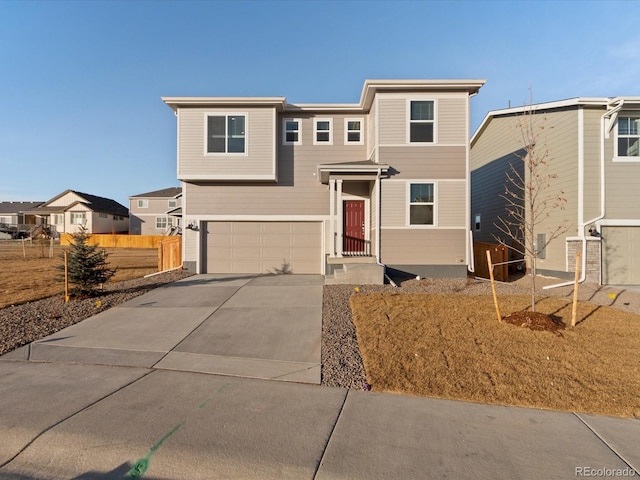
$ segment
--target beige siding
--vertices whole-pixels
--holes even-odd
[[[466,246],[466,231],[462,229],[453,230],[441,229],[383,229],[381,233],[382,252],[381,257],[382,263],[393,265],[464,265]]]
[[[443,181],[438,183],[437,196],[438,227],[466,227],[466,182],[462,181]]]
[[[198,254],[198,241],[199,231],[196,231],[188,229],[183,229],[183,256],[186,261],[199,261]]]
[[[377,150],[376,135],[376,113],[377,105],[375,101],[374,101],[368,116],[366,120],[367,128],[367,133],[365,139],[365,143],[367,147],[366,152],[367,152],[366,159],[376,161]]]
[[[460,98],[443,98],[438,101],[437,118],[436,126],[438,134],[437,136],[438,144],[445,144],[466,145],[468,140],[466,127],[468,122],[467,117],[467,96]]]
[[[179,110],[179,116],[178,149],[179,153],[178,164],[178,178],[187,180],[204,176],[209,179],[224,178],[228,176],[242,178],[256,178],[271,177],[275,180],[274,171],[275,162],[274,153],[275,130],[274,117],[274,108],[230,108],[184,108]],[[246,155],[238,154],[229,155],[219,154],[206,154],[206,118],[209,113],[234,113],[246,115]]]
[[[220,183],[190,183],[185,185],[188,202],[186,215],[329,215],[328,186],[320,183],[317,174],[317,164],[334,163],[365,160],[365,145],[344,145],[344,115],[333,115],[333,145],[313,145],[313,116],[296,116],[302,119],[302,145],[278,145],[278,182],[273,184],[237,183],[230,184]],[[278,133],[278,143],[281,144],[281,133]],[[282,125],[280,117],[277,124]]]
[[[390,164],[395,171],[394,178],[463,179],[467,178],[466,163],[466,148],[462,146],[433,146],[380,147],[380,162]]]
[[[584,222],[601,215],[601,158],[600,154],[601,140],[601,130],[600,119],[605,110],[603,106],[602,108],[584,108]]]
[[[602,262],[603,284],[620,285],[640,285],[640,227],[637,226],[633,227],[603,227],[602,233],[603,245],[603,257]]]
[[[382,98],[378,100],[379,145],[389,144],[394,145],[406,144],[407,140],[406,129],[407,118],[406,113],[406,98],[402,97],[398,98]]]
[[[614,145],[616,138],[617,124],[611,132],[610,138],[606,140],[605,163],[605,176],[606,218],[613,219],[640,219],[640,177],[640,161],[630,162],[613,161]],[[630,116],[640,116],[640,112],[636,111],[631,112],[623,110],[619,113],[619,117]]]
[[[382,228],[387,227],[402,226],[406,226],[407,191],[406,182],[382,181],[381,198],[381,222]]]
[[[73,192],[68,192],[68,193],[52,202],[46,206],[53,206],[57,207],[62,206],[67,206],[77,201],[84,201],[81,197]]]

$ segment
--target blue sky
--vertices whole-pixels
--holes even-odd
[[[47,200],[68,188],[114,199],[128,207],[128,196],[176,185],[176,129],[174,113],[161,101],[160,96],[285,96],[290,103],[358,102],[364,79],[401,78],[486,78],[487,83],[472,101],[472,132],[489,110],[527,104],[531,85],[535,103],[581,96],[640,95],[640,2],[462,1],[385,2],[381,1],[174,1],[0,1],[0,200]]]

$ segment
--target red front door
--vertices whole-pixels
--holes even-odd
[[[365,209],[363,200],[346,200],[343,205],[344,232],[343,253],[365,253]]]

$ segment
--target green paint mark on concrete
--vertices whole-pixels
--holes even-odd
[[[170,431],[166,434],[154,445],[151,448],[146,456],[138,460],[132,467],[127,474],[127,478],[142,478],[149,467],[150,461],[152,456],[166,440],[181,428],[187,421],[183,420]],[[225,384],[220,388],[210,397],[198,405],[200,409],[204,408],[213,398],[224,390],[229,384]]]

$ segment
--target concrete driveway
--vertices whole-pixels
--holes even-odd
[[[321,376],[321,345],[323,277],[318,275],[240,276],[198,275],[160,288],[63,330],[10,354],[8,358],[49,362],[65,362],[187,371],[320,384]]]

